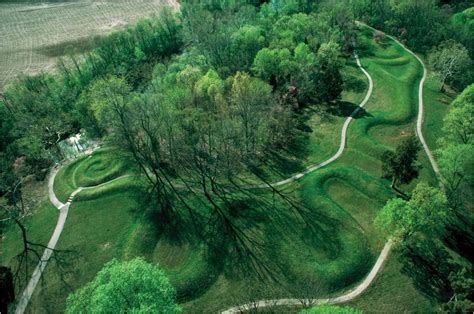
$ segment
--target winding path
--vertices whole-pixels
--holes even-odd
[[[35,269],[30,280],[19,301],[16,307],[15,314],[23,314],[33,293],[35,288],[41,277],[42,273],[48,262],[58,241],[59,237],[62,232],[67,216],[70,204],[70,200],[65,204],[59,201],[53,191],[54,178],[59,170],[58,168],[53,168],[50,174],[48,184],[48,192],[50,201],[59,211],[59,217],[53,234],[43,254],[41,259]]]
[[[37,265],[27,286],[23,292],[15,310],[15,314],[22,314],[24,313],[34,291],[48,262],[56,246],[65,224],[70,205],[75,196],[83,190],[97,188],[131,175],[124,175],[98,185],[86,187],[79,187],[71,193],[66,203],[62,203],[56,196],[54,192],[54,180],[59,170],[59,166],[51,170],[48,181],[48,193],[50,202],[59,210],[59,217],[53,234],[48,243],[47,248],[44,252],[41,259]]]
[[[48,192],[51,203],[58,209],[60,213],[56,227],[46,249],[18,303],[15,312],[17,314],[23,314],[38,282],[55,248],[65,223],[70,205],[74,197],[80,192],[85,189],[97,188],[129,175],[122,176],[96,186],[86,187],[80,187],[73,191],[65,204],[59,201],[54,192],[54,180],[59,168],[54,168],[50,174],[48,184]],[[315,171],[337,160],[342,154],[345,148],[347,132],[349,125],[353,119],[366,104],[372,94],[373,88],[373,81],[370,75],[361,65],[358,55],[354,55],[359,68],[367,78],[369,83],[368,89],[365,97],[359,105],[345,121],[341,130],[340,143],[338,151],[332,157],[321,163],[309,167],[304,171],[286,179],[270,184],[275,187],[281,186],[295,181],[310,173]],[[372,269],[365,279],[356,287],[340,296],[332,298],[313,300],[318,303],[343,303],[351,300],[363,293],[372,282],[383,265],[389,254],[392,245],[392,241],[388,240],[385,245]],[[428,157],[434,171],[439,180],[441,188],[444,188],[441,182],[441,175],[437,164],[422,134],[423,114],[423,86],[427,73],[426,67],[421,59],[397,40],[391,36],[387,36],[396,42],[419,61],[423,68],[423,76],[419,83],[418,106],[418,114],[416,128],[416,133],[419,138]],[[302,304],[300,300],[288,298],[290,299],[266,300],[257,301],[257,304],[246,304],[230,308],[221,313],[237,313],[243,310],[257,307],[262,308],[272,306],[294,306]],[[269,188],[268,184],[252,186],[254,188]]]
[[[444,190],[442,178],[438,165],[424,138],[422,131],[422,127],[424,118],[423,87],[427,74],[427,70],[423,60],[392,36],[385,35],[398,44],[405,50],[416,58],[423,68],[423,75],[419,83],[418,100],[418,113],[416,127],[416,133],[428,158],[437,178],[441,189]],[[339,150],[329,159],[319,164],[309,167],[303,172],[295,175],[289,178],[272,184],[274,186],[280,186],[297,180],[309,173],[314,171],[331,163],[340,157],[345,147],[347,129],[352,119],[366,103],[372,94],[373,82],[371,77],[361,64],[357,54],[354,54],[359,68],[369,80],[369,87],[366,96],[359,106],[344,123],[341,133],[341,140]],[[365,291],[375,278],[388,256],[393,243],[390,239],[384,246],[376,262],[370,272],[365,279],[354,288],[337,297],[322,299],[311,299],[314,304],[320,303],[335,304],[344,303],[354,299]],[[302,304],[301,300],[290,298],[285,299],[269,300],[262,300],[255,303],[236,306],[228,309],[222,312],[223,314],[238,313],[247,310],[258,308],[263,308],[273,306],[297,306]],[[357,24],[363,25],[375,30],[377,30],[361,22],[357,22]],[[254,187],[263,188],[269,185],[259,185]]]
[[[347,131],[350,123],[363,107],[365,106],[372,94],[373,88],[373,81],[371,77],[367,71],[363,68],[360,62],[358,55],[354,54],[356,61],[357,65],[367,78],[369,83],[368,89],[366,95],[362,101],[358,106],[345,121],[341,130],[340,141],[339,149],[333,156],[321,163],[307,167],[304,171],[296,174],[289,178],[269,184],[272,186],[275,187],[282,186],[295,181],[303,177],[308,174],[317,170],[333,162],[339,158],[342,154],[345,148]],[[252,186],[252,188],[269,188],[268,184],[262,184],[258,185]]]

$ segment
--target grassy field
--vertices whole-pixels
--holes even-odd
[[[35,243],[46,245],[48,242],[54,230],[59,214],[57,209],[49,202],[47,190],[47,182],[37,182],[33,179],[25,183],[24,189],[22,190],[26,208],[28,208],[30,214],[22,221],[28,233],[28,240]],[[16,225],[11,225],[4,230],[0,238],[0,265],[8,265],[16,269],[17,265],[17,259],[15,258],[22,250],[23,244],[21,232],[20,228]],[[28,272],[27,276],[22,272],[19,286],[16,292],[18,296],[29,279],[37,263],[37,259],[30,254],[28,266]],[[42,254],[42,248],[38,249],[39,254]]]
[[[52,69],[58,57],[73,53],[83,53],[94,48],[97,38],[133,23],[142,18],[158,13],[164,5],[177,5],[171,0],[116,0],[94,1],[90,0],[68,1],[44,1],[17,0],[13,1],[0,1],[0,89],[20,73],[31,74]]]
[[[396,256],[392,254],[372,284],[364,293],[362,296],[346,304],[361,310],[365,313],[431,313],[436,312],[436,305],[431,302],[418,291],[413,285],[409,277],[401,273],[401,266]]]
[[[138,255],[161,265],[177,290],[179,300],[185,312],[215,312],[230,306],[248,301],[250,287],[260,290],[263,298],[289,297],[290,287],[312,279],[324,281],[329,288],[321,296],[336,294],[357,284],[369,271],[386,240],[373,228],[373,220],[378,211],[390,197],[394,197],[387,180],[381,179],[380,155],[386,149],[393,149],[402,138],[413,133],[417,109],[417,83],[421,74],[421,67],[414,58],[389,39],[375,44],[370,30],[364,28],[359,33],[358,43],[362,63],[374,79],[374,93],[366,106],[366,110],[353,121],[349,129],[346,152],[336,162],[305,177],[301,180],[284,187],[284,191],[298,202],[301,211],[298,215],[281,201],[277,200],[270,216],[265,210],[252,211],[240,221],[249,233],[258,231],[266,248],[261,258],[268,263],[277,278],[260,282],[230,255],[214,255],[196,238],[175,237],[162,226],[144,191],[144,185],[138,177],[125,177],[103,186],[82,191],[75,199],[70,208],[68,219],[57,247],[71,252],[70,265],[61,269],[53,263],[46,268],[43,282],[37,287],[28,310],[35,313],[64,311],[64,300],[70,292],[91,280],[104,264],[112,258],[128,259]],[[307,112],[307,125],[310,129],[296,149],[289,149],[280,159],[281,165],[271,165],[263,171],[273,171],[268,176],[282,177],[312,163],[323,161],[337,150],[341,125],[352,110],[340,112]],[[350,305],[368,311],[430,311],[433,305],[411,285],[409,278],[400,273],[400,266],[393,255],[372,287]],[[77,186],[93,186],[130,173],[129,163],[109,149],[96,151],[91,157],[83,157],[67,165],[58,173],[54,187],[59,199],[64,201]],[[426,122],[437,132],[446,101],[428,82]],[[365,91],[345,93],[343,99],[350,110],[363,97]],[[426,157],[420,153],[423,167],[421,179],[436,182]],[[359,78],[363,78],[351,61],[346,70]],[[262,200],[271,200],[272,195],[262,190],[259,195]],[[42,215],[34,215],[30,223],[40,224]],[[287,171],[274,171],[285,167],[285,160],[289,160]],[[427,138],[430,145],[436,138],[436,134]],[[8,247],[14,247],[15,242],[7,238]],[[402,188],[409,191],[417,182]]]
[[[79,157],[61,168],[57,175],[56,179],[54,183],[54,188],[56,195],[61,202],[66,202],[70,194],[78,187],[88,187],[97,185],[114,179],[122,175],[133,172],[134,165],[130,160],[123,156],[117,156],[117,153],[110,149],[102,149],[92,153],[91,155]]]
[[[325,161],[336,153],[339,147],[341,129],[345,121],[356,108],[365,96],[368,84],[367,80],[356,64],[355,58],[352,57],[346,60],[346,64],[342,71],[345,78],[357,81],[361,85],[356,88],[346,89],[342,92],[341,99],[337,102],[328,106],[309,106],[302,109],[301,116],[301,124],[295,132],[294,140],[285,148],[266,156],[264,166],[261,168],[260,175],[271,182],[277,181],[288,178],[296,173],[303,171],[308,167]],[[251,174],[246,176],[244,180],[255,184],[259,184],[262,182]],[[362,117],[365,111],[362,111]]]

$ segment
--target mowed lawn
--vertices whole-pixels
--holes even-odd
[[[73,191],[79,187],[89,187],[101,184],[117,178],[120,176],[133,173],[135,168],[133,162],[128,158],[109,148],[103,148],[90,153],[92,155],[82,156],[68,163],[61,168],[57,174],[54,184],[54,190],[56,195],[60,201],[65,202]]]
[[[27,231],[27,239],[31,242],[43,245],[47,245],[52,234],[59,216],[59,212],[49,201],[47,191],[47,181],[37,182],[33,179],[26,182],[22,192],[25,205],[30,214],[21,221]],[[0,265],[10,266],[14,271],[18,266],[18,259],[15,257],[23,251],[23,242],[21,230],[16,224],[10,224],[7,228],[3,229],[0,239]],[[20,276],[19,285],[16,290],[17,296],[21,295],[22,290],[27,283],[37,264],[38,260],[30,251],[28,262],[28,274],[24,272],[25,268],[21,271]],[[36,247],[37,252],[42,256],[43,248]]]
[[[64,301],[68,294],[93,278],[105,263],[113,258],[128,259],[139,255],[162,266],[177,289],[179,300],[186,312],[214,312],[248,300],[249,286],[262,291],[266,298],[290,297],[291,287],[311,279],[325,281],[330,288],[321,293],[321,297],[339,293],[357,284],[370,270],[385,241],[373,227],[372,222],[378,211],[390,197],[394,197],[387,180],[381,179],[380,154],[386,149],[393,149],[402,138],[413,132],[417,109],[416,87],[422,71],[415,59],[390,40],[384,40],[381,44],[373,43],[371,31],[365,28],[360,31],[358,43],[363,64],[374,79],[374,93],[366,107],[366,111],[351,123],[348,133],[347,149],[338,161],[282,189],[296,200],[301,211],[298,215],[284,202],[277,201],[272,213],[263,210],[250,213],[241,222],[252,232],[258,229],[267,249],[261,259],[268,262],[278,280],[267,279],[262,283],[227,254],[220,255],[218,259],[210,259],[207,247],[198,238],[174,237],[162,230],[156,222],[157,217],[144,192],[144,185],[137,176],[123,178],[97,188],[82,191],[73,202],[58,248],[68,251],[70,264],[62,268],[52,262],[46,269],[43,282],[36,289],[29,312],[55,312],[64,310]],[[408,278],[401,274],[395,256],[391,256],[387,265],[373,287],[355,301],[353,305],[367,311],[383,309],[394,311],[401,307],[414,311],[425,311],[432,306],[411,284]],[[116,159],[113,151],[96,151],[92,157],[84,157],[67,165],[58,173],[55,189],[62,201],[78,186],[93,186],[129,173],[129,166],[120,166],[124,159]],[[302,164],[322,161],[338,149],[340,128],[344,117],[324,118],[310,114],[313,135],[310,150],[316,157],[306,158]],[[434,182],[434,177],[424,156],[422,177]],[[437,124],[443,112],[440,108],[435,115],[429,117],[430,123]],[[356,104],[365,91],[346,95]],[[260,192],[261,199],[271,199],[271,193]],[[395,297],[403,304],[383,301]],[[433,88],[430,98],[440,99]],[[327,132],[326,136],[314,134],[316,132]],[[404,189],[410,191],[414,183]],[[410,298],[405,295],[408,290]]]
[[[195,238],[174,239],[164,232],[154,223],[152,211],[143,192],[143,186],[138,177],[126,177],[94,189],[85,190],[77,195],[70,208],[69,216],[58,245],[59,249],[71,251],[69,260],[71,264],[63,270],[54,264],[48,265],[43,286],[39,286],[32,300],[31,310],[42,312],[59,311],[64,310],[64,300],[70,292],[92,279],[105,262],[114,257],[124,259],[139,255],[162,265],[177,289],[179,299],[187,311],[217,311],[224,306],[245,301],[248,285],[261,285],[262,290],[287,292],[291,285],[305,280],[310,276],[327,282],[332,289],[340,289],[362,277],[370,268],[373,257],[366,248],[364,236],[352,220],[346,220],[346,213],[326,213],[316,206],[303,200],[306,213],[304,219],[291,213],[284,203],[276,204],[274,214],[269,216],[264,211],[252,213],[252,217],[242,222],[242,226],[254,223],[260,227],[266,249],[263,258],[279,280],[259,283],[254,273],[247,273],[225,252],[216,260],[210,260],[207,246]],[[270,194],[263,192],[261,198],[271,198]],[[314,226],[310,219],[318,219]]]

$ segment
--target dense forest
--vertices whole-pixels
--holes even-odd
[[[461,92],[444,122],[445,136],[440,140],[439,163],[447,183],[446,200],[438,201],[453,209],[448,224],[439,236],[449,247],[469,259],[473,241],[471,209],[473,135],[472,122],[474,69],[474,7],[469,8],[469,1],[396,0],[311,1],[307,0],[237,1],[210,1],[182,1],[179,14],[165,9],[159,16],[143,20],[126,30],[110,34],[94,49],[80,57],[73,55],[58,60],[56,72],[21,77],[10,83],[0,95],[0,193],[7,201],[3,218],[11,215],[18,222],[23,213],[20,204],[23,178],[34,175],[37,180],[44,180],[51,166],[64,159],[58,143],[83,129],[92,138],[115,147],[131,160],[147,180],[150,199],[156,205],[161,222],[169,227],[184,225],[214,246],[226,245],[236,258],[245,256],[246,267],[260,276],[271,275],[261,259],[258,232],[249,237],[238,221],[240,211],[258,207],[272,209],[275,202],[260,197],[258,192],[242,188],[254,184],[267,184],[267,178],[259,171],[269,155],[286,147],[303,127],[303,108],[323,109],[336,106],[343,90],[360,89],[363,82],[341,70],[355,50],[357,20],[396,37],[427,60],[431,71],[438,77],[440,91],[453,94]],[[417,229],[404,239],[403,254],[406,268],[432,264],[431,274],[423,269],[416,273],[420,282],[432,276],[438,290],[429,292],[435,299],[455,309],[469,308],[472,295],[471,270],[446,257],[449,253],[439,243],[414,234],[421,231]],[[274,189],[275,197],[298,212],[299,207],[292,197]],[[418,207],[424,191],[418,188],[409,204],[390,205]]]

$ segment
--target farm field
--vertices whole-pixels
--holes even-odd
[[[99,1],[89,0],[67,1],[0,1],[0,90],[10,81],[20,74],[33,74],[43,71],[53,71],[57,58],[71,53],[80,54],[88,51],[95,47],[95,43],[100,37],[113,31],[121,29],[145,17],[156,15],[163,6],[173,6],[176,10],[176,2],[172,0],[109,0]]]

